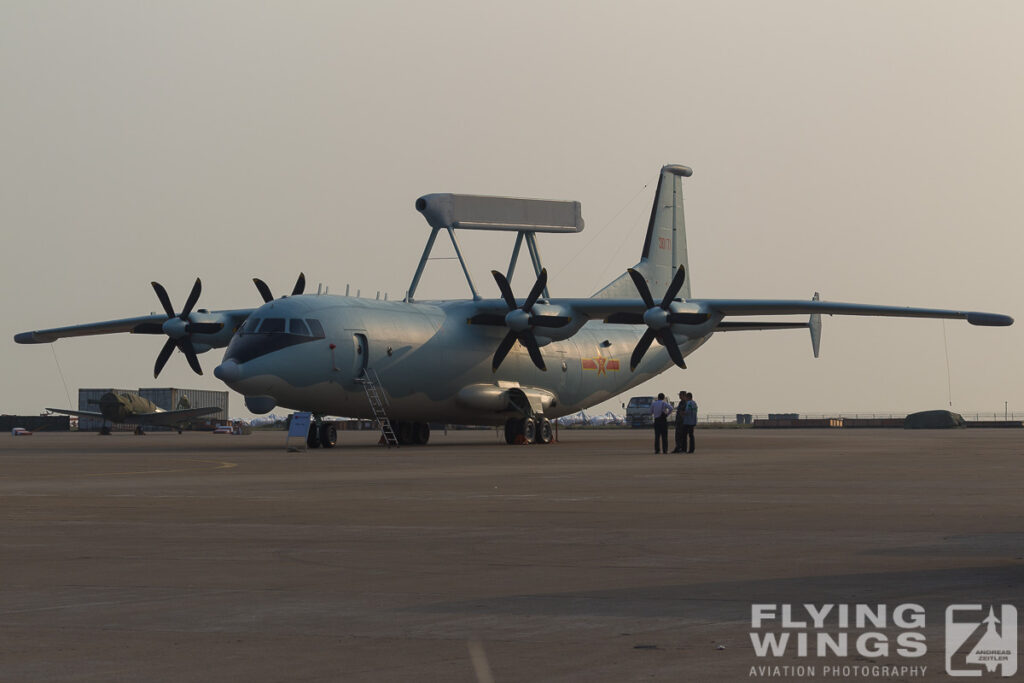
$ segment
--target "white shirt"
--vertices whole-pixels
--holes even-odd
[[[656,418],[666,418],[670,414],[672,409],[671,404],[664,400],[658,399],[653,402],[651,406],[651,414]]]

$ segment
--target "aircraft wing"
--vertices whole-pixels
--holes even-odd
[[[171,411],[139,414],[126,418],[126,422],[133,423],[141,423],[151,425],[161,425],[172,426],[200,416],[212,414],[220,411],[222,409],[215,407],[208,407],[204,408],[195,408]]]
[[[106,419],[101,412],[87,411],[78,411],[65,409],[45,408],[48,412],[65,414],[73,416],[101,419]]]
[[[985,326],[1005,326],[1012,325],[1014,321],[1012,317],[1000,314],[972,311],[863,304],[810,300],[708,299],[691,299],[686,302],[728,316],[814,314],[904,317],[937,318],[948,319],[964,319],[972,325]]]
[[[906,317],[962,319],[973,325],[988,326],[1003,326],[1012,325],[1014,321],[1012,317],[1000,314],[961,310],[893,306],[810,300],[754,299],[690,299],[683,302],[674,302],[671,310],[683,313],[719,315],[724,317],[739,316],[814,314]],[[648,309],[642,299],[551,299],[550,304],[585,316],[591,319],[601,319],[607,322],[626,322],[625,318],[643,314]],[[616,314],[626,314],[620,317]]]
[[[142,413],[126,416],[122,423],[129,424],[137,424],[173,426],[199,416],[211,414],[222,410],[216,407],[205,407],[162,412]],[[111,421],[100,412],[86,411],[79,411],[64,409],[47,408],[48,411],[58,413],[81,417],[87,417]]]
[[[152,314],[150,315],[18,333],[14,338],[15,342],[22,344],[50,343],[62,338],[82,336],[121,333],[144,334],[164,334],[162,325],[169,317],[165,314]],[[221,330],[227,330],[227,334],[216,333],[203,335],[203,343],[215,342],[209,345],[216,347],[226,346],[236,328],[242,324],[255,309],[250,308],[206,313],[201,312],[191,313],[190,322],[217,325],[221,325]]]

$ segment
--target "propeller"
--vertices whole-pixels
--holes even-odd
[[[198,374],[203,375],[196,352],[191,340],[192,334],[215,334],[223,328],[223,323],[191,322],[190,315],[201,293],[201,280],[197,278],[181,312],[176,314],[164,287],[155,281],[151,284],[167,316],[166,320],[161,324],[153,323],[136,329],[136,333],[162,333],[167,335],[168,339],[158,355],[154,369],[154,377],[158,377],[176,347],[185,355],[191,368]]]
[[[269,288],[265,282],[258,278],[253,278],[253,282],[261,295],[265,303],[275,300]],[[292,296],[301,295],[305,287],[305,278],[304,273],[300,273],[291,293]]]
[[[547,284],[547,270],[543,268],[522,307],[518,307],[509,282],[503,274],[497,271],[491,272],[509,309],[505,315],[481,313],[470,318],[469,323],[474,324],[499,325],[508,327],[509,331],[500,343],[495,353],[492,364],[492,371],[496,371],[517,340],[527,350],[533,363],[541,370],[546,370],[537,340],[533,332],[534,327],[558,328],[570,324],[570,318],[566,316],[534,314],[532,310]]]
[[[666,349],[675,364],[685,369],[686,365],[680,349],[671,330],[672,324],[699,324],[705,322],[708,318],[707,314],[675,312],[671,311],[671,304],[685,281],[685,268],[680,264],[660,304],[655,302],[645,279],[638,271],[631,269],[627,271],[634,283],[647,309],[642,313],[623,312],[611,314],[605,321],[610,323],[645,324],[649,327],[638,342],[631,355],[630,364],[631,371],[635,370],[655,339]]]

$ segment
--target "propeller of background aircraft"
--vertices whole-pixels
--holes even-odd
[[[137,327],[134,332],[146,334],[166,334],[168,339],[158,355],[154,368],[154,378],[159,375],[175,348],[179,349],[186,357],[191,368],[198,374],[203,375],[191,338],[191,334],[215,334],[223,328],[223,323],[191,322],[190,315],[201,293],[201,280],[197,278],[181,312],[176,314],[164,287],[155,281],[151,284],[168,318],[162,323],[151,323]]]
[[[655,339],[665,347],[674,363],[685,370],[686,366],[682,353],[671,330],[672,324],[700,324],[708,320],[708,315],[701,313],[691,313],[673,312],[670,305],[685,281],[685,268],[680,265],[660,304],[655,303],[645,278],[637,271],[631,268],[627,270],[647,308],[644,313],[621,312],[613,314],[605,320],[610,323],[635,324],[646,324],[648,328],[636,345],[631,355],[630,370],[634,371]]]
[[[505,315],[491,314],[478,314],[469,319],[470,324],[500,325],[508,327],[509,331],[498,346],[492,362],[492,371],[496,371],[517,340],[526,348],[534,364],[541,370],[546,369],[533,329],[537,327],[555,328],[567,326],[571,320],[566,316],[535,314],[531,311],[547,284],[547,269],[542,269],[523,306],[518,307],[509,282],[503,274],[497,271],[491,272],[509,309]]]
[[[253,282],[261,295],[265,303],[271,302],[274,298],[269,288],[265,282],[258,278],[253,278]],[[292,296],[300,295],[304,292],[305,284],[305,278],[304,273],[300,273],[291,293]]]

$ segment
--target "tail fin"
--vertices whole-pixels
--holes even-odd
[[[684,300],[691,297],[690,284],[691,280],[688,262],[683,204],[682,178],[692,176],[692,169],[681,165],[667,165],[662,167],[652,209],[640,262],[633,268],[644,276],[656,297],[667,289],[679,265],[686,267],[687,278],[679,294]],[[592,296],[598,298],[636,297],[636,289],[628,275],[624,274]]]
[[[187,409],[191,408],[190,402],[187,396],[183,394],[180,398],[178,404],[178,409]]]

